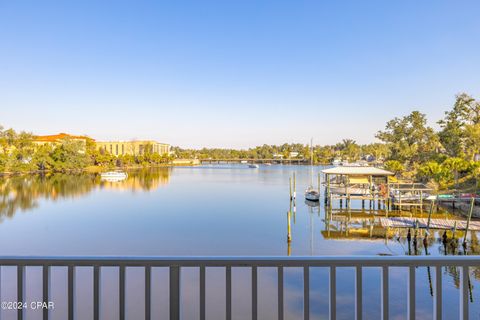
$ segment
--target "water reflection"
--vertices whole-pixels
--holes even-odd
[[[154,168],[152,169],[137,169],[128,171],[128,178],[121,181],[103,181],[98,173],[59,173],[28,175],[24,175],[0,178],[0,218],[6,217],[11,218],[19,211],[27,211],[38,207],[40,198],[54,201],[67,198],[78,198],[84,196],[97,188],[124,190],[134,192],[139,190],[144,191],[152,191],[163,185],[169,184],[171,168]]]
[[[0,225],[1,255],[214,255],[433,255],[480,254],[478,232],[469,233],[467,247],[462,246],[464,232],[460,230],[431,230],[428,234],[422,229],[397,228],[383,226],[380,219],[388,214],[383,210],[362,209],[361,202],[352,201],[350,209],[328,209],[322,204],[304,202],[303,198],[293,202],[289,201],[289,178],[295,169],[297,173],[297,191],[309,185],[310,175],[307,167],[281,166],[261,167],[257,170],[231,166],[222,169],[197,167],[193,168],[154,169],[131,171],[127,180],[117,183],[103,182],[97,174],[29,176],[0,179],[1,203],[0,212],[3,217],[13,217]],[[328,270],[311,268],[311,320],[328,317]],[[302,318],[303,279],[298,269],[285,272],[285,319]],[[380,273],[378,268],[364,268],[365,318],[378,318],[380,311]],[[390,274],[392,302],[390,316],[404,319],[405,313],[408,274],[404,270],[392,269]],[[351,319],[354,277],[354,270],[340,267],[337,274],[338,294],[338,313]],[[418,318],[424,318],[420,314],[430,314],[432,302],[432,281],[435,277],[435,268],[417,268],[417,286]],[[234,270],[234,297],[238,314],[235,319],[249,318],[250,270],[238,273]],[[224,307],[217,301],[224,291],[223,276],[208,281],[207,288],[217,288],[219,295],[207,298],[208,319],[222,319]],[[456,268],[442,268],[445,301],[458,299],[460,270]],[[263,281],[259,299],[275,297],[276,273],[259,270],[259,281]],[[198,286],[184,283],[185,305],[194,305],[193,310],[185,310],[185,320],[197,316]],[[471,299],[479,301],[480,268],[474,266],[470,269]],[[389,212],[389,217],[427,218],[428,212]],[[142,303],[135,306],[133,297],[126,308],[132,318],[142,318]],[[267,301],[263,318],[275,318],[276,307]],[[443,211],[433,213],[432,218],[450,220],[460,218]],[[143,294],[143,287],[132,285],[131,294],[134,298]],[[447,319],[456,317],[457,309],[448,307],[444,311]],[[118,274],[105,270],[100,278],[118,279]],[[1,282],[3,287],[11,280],[15,285],[16,277],[5,274]],[[128,272],[129,279],[142,281],[144,275]],[[168,287],[168,280],[155,282],[159,289]],[[480,304],[471,303],[471,313],[480,312]],[[13,216],[16,212],[31,210],[34,214]],[[185,270],[185,280],[189,279],[187,273],[191,271],[198,278],[198,270]],[[85,294],[85,300],[91,301],[91,295]],[[91,283],[91,278],[86,279],[80,283]]]

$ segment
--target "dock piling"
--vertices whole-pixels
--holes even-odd
[[[296,199],[296,175],[294,171],[293,174],[293,199]]]
[[[429,231],[430,226],[431,218],[434,208],[434,202],[436,201],[432,200],[431,202],[431,206],[430,207],[428,219],[427,226],[427,231]]]
[[[466,244],[470,221],[472,216],[475,204],[475,199],[473,196],[471,199],[471,203],[469,213],[467,220],[466,228],[464,236],[464,244]]]
[[[289,210],[287,213],[287,242],[290,243],[291,241],[291,224],[290,219],[291,221],[291,214]]]

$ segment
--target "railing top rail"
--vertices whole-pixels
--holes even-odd
[[[250,266],[283,266],[287,267],[304,266],[361,266],[365,267],[394,266],[480,266],[480,256],[297,256],[293,257],[277,256],[194,256],[187,257],[169,256],[0,256],[0,265],[24,265],[33,266],[38,265],[67,266],[71,265],[78,266],[178,266],[231,266],[235,267]]]

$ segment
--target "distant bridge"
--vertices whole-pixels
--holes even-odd
[[[236,158],[232,159],[199,159],[202,164],[226,163],[241,163],[262,164],[266,163],[289,164],[305,164],[309,163],[309,159],[299,158],[295,158],[281,159],[277,158],[265,159],[247,159]]]

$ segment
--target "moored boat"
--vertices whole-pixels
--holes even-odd
[[[305,199],[309,201],[313,201],[315,202],[319,201],[320,197],[320,193],[315,189],[313,187],[309,187],[305,192]]]
[[[247,166],[250,168],[258,168],[260,167],[256,164],[251,164]]]
[[[104,172],[100,174],[102,180],[114,182],[116,181],[120,181],[125,180],[128,176],[128,174],[126,172],[118,170],[119,171],[112,171]]]

